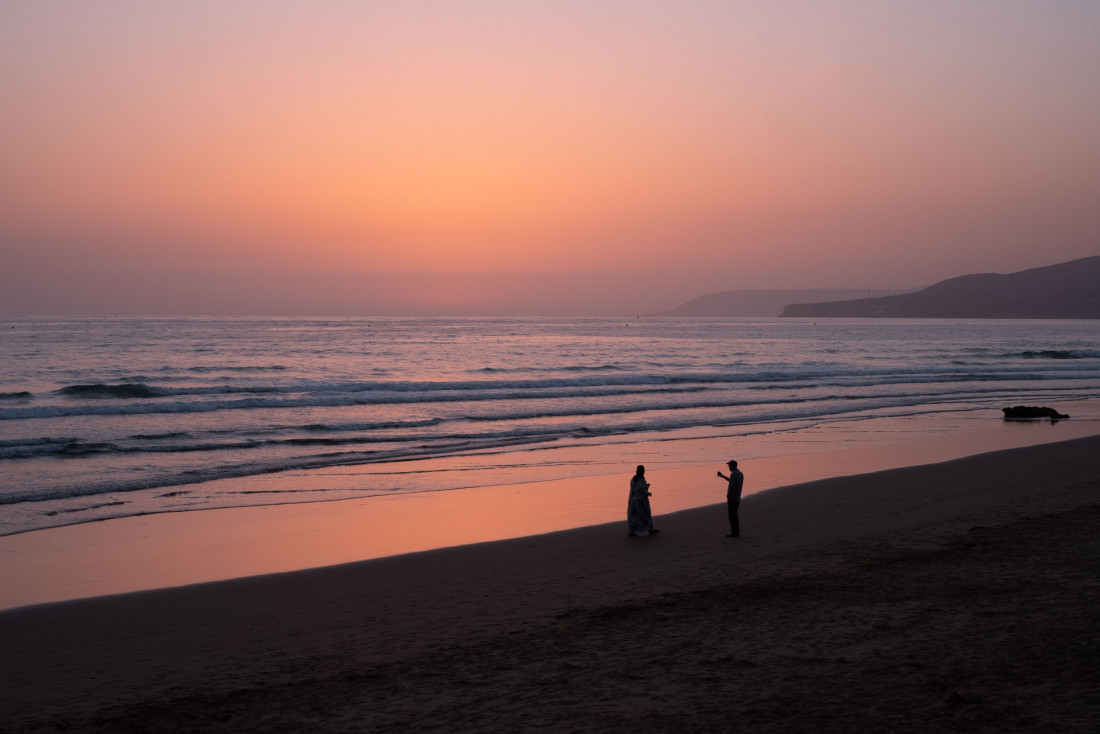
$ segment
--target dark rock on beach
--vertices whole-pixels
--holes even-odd
[[[1054,409],[1049,407],[1027,406],[1016,406],[1002,408],[1005,420],[1017,420],[1050,418],[1052,420],[1058,420],[1069,419],[1069,415],[1060,413]]]

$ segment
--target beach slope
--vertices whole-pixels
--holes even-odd
[[[1092,731],[1100,717],[1100,533],[1100,436],[970,457],[945,463],[814,482],[748,496],[741,507],[743,538],[725,539],[723,505],[659,516],[660,536],[628,538],[621,523],[284,574],[18,609],[0,613],[0,731],[521,731],[712,731]]]

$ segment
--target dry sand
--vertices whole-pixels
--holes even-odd
[[[724,505],[658,516],[661,536],[627,538],[621,523],[298,572],[19,609],[0,614],[0,730],[136,732],[521,731],[1097,731],[1100,707],[1100,436],[977,456],[939,464],[828,480],[748,496],[742,506],[742,539],[724,538]]]

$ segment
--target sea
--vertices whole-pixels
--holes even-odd
[[[1093,411],[1100,394],[1100,321],[588,318],[458,319],[366,318],[24,317],[0,317],[0,535],[130,515],[438,491],[614,473],[628,475],[643,461],[669,466],[801,453],[840,443],[856,447],[923,433],[956,431],[1003,422],[1000,408],[1011,405],[1051,405],[1068,414]]]

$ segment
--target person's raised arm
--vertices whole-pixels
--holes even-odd
[[[717,476],[727,481],[729,481],[729,477],[728,477],[724,475],[719,471],[718,470],[717,475]]]

